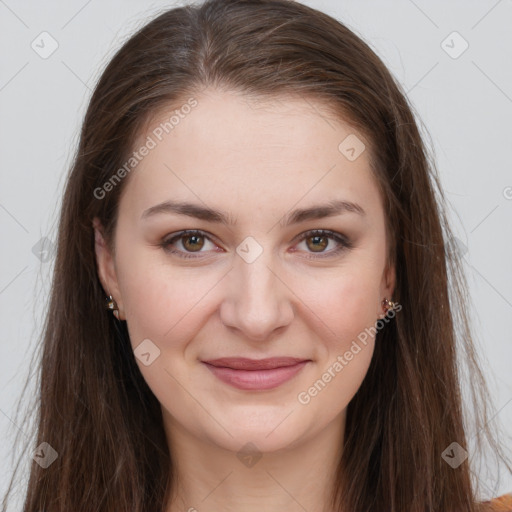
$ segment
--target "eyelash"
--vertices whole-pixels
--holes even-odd
[[[334,240],[339,244],[339,247],[326,253],[317,253],[317,256],[307,256],[306,259],[318,259],[336,256],[346,249],[350,249],[354,246],[345,236],[329,230],[315,229],[306,232],[300,235],[298,242],[299,243],[308,238],[316,236],[326,237]],[[165,251],[185,259],[190,259],[201,258],[201,256],[186,252],[173,250],[169,248],[174,242],[187,236],[198,235],[212,241],[206,233],[200,230],[186,230],[174,235],[170,238],[164,239],[160,245]],[[201,254],[199,251],[197,254]]]

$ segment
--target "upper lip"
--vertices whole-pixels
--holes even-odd
[[[272,369],[282,367],[292,366],[301,362],[307,361],[309,359],[289,357],[278,357],[262,359],[234,358],[227,357],[225,358],[220,358],[212,360],[203,361],[204,363],[218,367],[225,367],[238,370],[261,370]]]

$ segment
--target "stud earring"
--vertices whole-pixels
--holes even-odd
[[[393,310],[396,306],[396,303],[388,300],[389,299],[385,298],[382,301],[382,306],[385,314],[387,314],[389,310]]]
[[[117,304],[115,300],[113,299],[112,295],[109,295],[106,300],[107,301],[106,308],[107,309],[112,311],[115,317],[119,320],[119,312]]]

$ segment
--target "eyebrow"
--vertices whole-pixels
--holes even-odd
[[[225,212],[193,203],[173,201],[168,200],[146,209],[141,216],[142,221],[158,214],[175,214],[188,216],[207,221],[227,225],[235,225],[236,221],[231,216]],[[339,215],[345,213],[354,213],[364,217],[367,214],[359,204],[344,200],[333,200],[325,204],[317,205],[307,208],[297,209],[286,215],[280,223],[281,227],[285,227],[310,220],[314,220]]]

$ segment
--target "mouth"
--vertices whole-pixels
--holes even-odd
[[[223,358],[212,360],[202,362],[218,379],[236,388],[246,390],[265,390],[275,388],[290,380],[303,369],[310,360],[301,358],[280,357],[266,359],[228,358]]]

